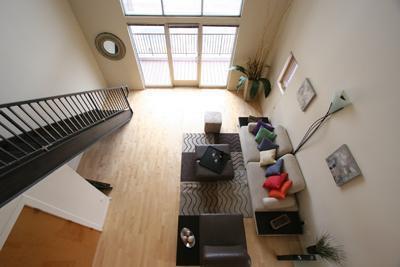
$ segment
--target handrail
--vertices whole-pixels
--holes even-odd
[[[4,104],[0,104],[0,179],[10,171],[14,169],[40,154],[44,153],[56,146],[86,130],[119,114],[128,110],[132,111],[127,98],[129,93],[127,86],[92,90],[35,99]]]

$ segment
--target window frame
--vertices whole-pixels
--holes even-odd
[[[123,0],[120,0],[120,2],[124,16],[129,17],[213,17],[234,18],[239,18],[242,16],[244,3],[245,0],[241,0],[241,4],[240,8],[239,15],[204,15],[204,0],[200,0],[201,2],[201,14],[199,15],[166,15],[164,9],[164,0],[159,0],[161,4],[161,9],[162,13],[161,15],[157,15],[151,14],[153,15],[145,14],[127,14],[125,7],[123,3]]]
[[[279,87],[282,94],[284,94],[286,90],[293,78],[299,66],[299,65],[295,57],[291,51],[290,54],[285,63],[278,77],[277,81],[278,87]],[[289,76],[287,80],[288,81],[285,81],[289,71],[292,71]],[[291,67],[294,62],[295,66]]]

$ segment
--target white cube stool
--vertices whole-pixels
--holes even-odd
[[[220,131],[222,123],[222,116],[220,112],[216,112],[206,111],[204,115],[204,129],[205,133],[220,133]]]

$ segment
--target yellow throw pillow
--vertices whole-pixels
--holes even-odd
[[[260,151],[260,166],[267,166],[276,163],[275,156],[276,158],[276,149],[270,149],[272,150]]]

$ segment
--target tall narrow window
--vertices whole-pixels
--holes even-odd
[[[226,86],[232,57],[236,38],[237,27],[231,26],[204,26],[203,29],[202,39],[201,68],[201,79],[200,84],[202,87],[209,86],[216,87]]]
[[[165,30],[164,26],[154,26],[150,25],[146,26],[141,25],[129,26],[131,36],[144,80],[145,86],[170,86],[171,82],[167,47],[166,43]]]
[[[187,27],[171,26],[169,29],[169,33],[171,48],[172,66],[173,64],[174,81],[176,85],[180,81],[197,81],[198,49],[198,27]]]
[[[285,91],[292,79],[298,67],[298,64],[295,58],[292,53],[291,53],[285,64],[283,69],[280,74],[278,80],[278,86],[280,87],[282,94]]]

